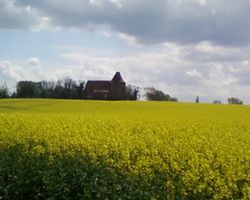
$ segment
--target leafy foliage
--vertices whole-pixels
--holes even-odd
[[[235,106],[192,104],[179,104],[152,102],[113,102],[93,101],[37,100],[21,99],[17,100],[0,100],[0,199],[249,199],[250,195],[250,123],[250,108],[246,106]]]
[[[38,82],[28,81],[19,81],[17,84],[17,88],[16,95],[13,97],[24,98],[50,98],[71,99],[78,99],[83,98],[84,82],[80,80],[79,85],[77,82],[70,78],[64,78],[63,80],[59,80],[55,83],[56,82],[42,81]]]
[[[4,85],[0,86],[0,98],[8,98],[9,96],[8,92],[8,88],[7,88],[6,84],[2,84]]]
[[[214,104],[222,104],[222,101],[218,100],[214,100],[213,103]]]
[[[194,102],[199,103],[199,97],[197,95],[196,100],[196,101]]]
[[[65,78],[56,82],[50,81],[41,81],[37,82],[31,81],[19,81],[17,84],[16,89],[17,87],[16,93],[13,94],[12,97],[23,98],[47,98],[68,99],[86,99],[86,95],[84,90],[85,88],[85,83],[84,81],[80,81],[78,82],[68,77],[65,77]],[[130,85],[126,85],[126,90],[125,99],[130,100],[137,100],[139,87],[134,86]],[[0,99],[1,97],[1,87],[0,89]]]
[[[173,101],[177,102],[178,101],[177,98],[173,97],[172,97],[168,94],[166,94],[162,91],[153,87],[147,87],[149,88],[145,88],[146,92],[146,94],[145,95],[147,100],[152,101]]]
[[[228,99],[228,103],[230,104],[234,104],[243,105],[243,101],[237,98],[233,97],[229,98]]]

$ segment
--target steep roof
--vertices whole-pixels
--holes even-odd
[[[106,89],[110,89],[111,85],[111,81],[88,81],[86,85],[85,90],[87,91],[95,89],[106,90]]]
[[[112,81],[113,82],[121,82],[125,83],[125,82],[122,77],[120,73],[121,72],[116,72],[116,73],[113,78]]]

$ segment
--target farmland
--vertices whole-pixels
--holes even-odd
[[[250,199],[250,106],[245,106],[152,102],[129,102],[121,101],[115,102],[68,100],[44,100],[12,99],[10,100],[0,100],[0,199],[134,199]]]

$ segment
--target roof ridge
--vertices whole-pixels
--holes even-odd
[[[116,72],[114,76],[111,81],[114,82],[125,82],[122,77],[120,72]]]

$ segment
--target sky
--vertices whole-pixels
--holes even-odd
[[[6,82],[12,92],[15,88],[15,84],[21,80],[29,80],[36,81],[43,80],[54,81],[68,76],[76,80],[111,80],[116,71],[120,71],[127,83],[143,88],[153,86],[177,98],[183,102],[194,102],[198,95],[201,102],[212,102],[219,99],[226,104],[228,97],[236,97],[242,100],[246,104],[250,104],[250,0],[244,0],[95,0],[0,0],[0,86]]]

